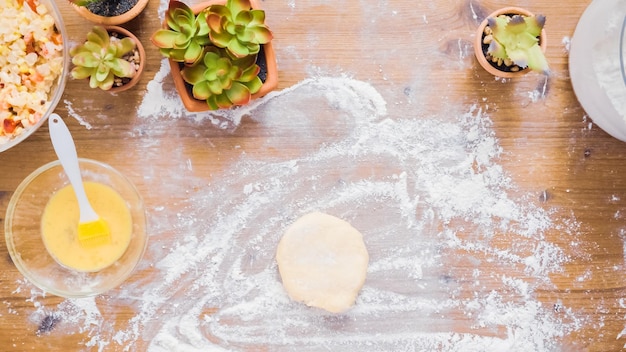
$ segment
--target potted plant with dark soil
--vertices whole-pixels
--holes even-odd
[[[74,66],[69,74],[75,79],[88,79],[90,88],[99,88],[113,93],[124,91],[134,86],[138,81],[145,65],[145,51],[141,43],[136,36],[124,28],[116,26],[95,26],[87,35],[87,41],[71,49],[70,54]]]
[[[119,25],[130,21],[140,14],[148,4],[149,0],[68,0],[74,5],[74,9],[82,16],[93,23],[105,25]]]
[[[194,112],[201,111],[223,109],[246,104],[253,99],[260,98],[276,88],[278,81],[275,55],[271,42],[273,35],[265,23],[265,12],[259,8],[255,0],[212,0],[190,7],[180,1],[172,0],[169,5],[162,28],[154,33],[151,40],[169,60],[172,75],[176,87],[187,110]]]
[[[516,7],[507,7],[494,12],[485,19],[478,28],[474,45],[475,56],[482,67],[493,75],[505,78],[510,78],[525,74],[531,70],[545,74],[549,74],[549,67],[544,54],[547,46],[547,38],[544,28],[546,18],[542,15],[535,15],[524,9]]]

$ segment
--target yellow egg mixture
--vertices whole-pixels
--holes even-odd
[[[80,245],[77,236],[79,220],[79,207],[74,191],[71,185],[66,186],[55,193],[48,202],[44,210],[41,226],[43,241],[47,250],[57,262],[66,267],[85,272],[93,272],[101,270],[111,265],[123,255],[129,245],[132,232],[132,219],[130,211],[122,197],[114,190],[108,186],[97,182],[84,182],[85,191],[94,210],[109,226],[111,233],[111,243],[88,248]]]

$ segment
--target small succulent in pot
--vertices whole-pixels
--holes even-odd
[[[250,0],[227,0],[226,5],[212,5],[207,10],[206,19],[211,30],[210,33],[211,42],[215,45],[221,48],[225,48],[231,56],[239,58],[258,53],[260,49],[260,44],[265,44],[271,41],[273,37],[272,33],[265,24],[265,11],[251,8]]]
[[[136,47],[135,43],[130,37],[119,38],[109,35],[106,29],[100,26],[95,26],[87,35],[87,40],[82,44],[75,47],[70,50],[70,54],[74,67],[71,71],[71,76],[76,79],[84,79],[89,78],[89,84],[91,88],[100,88],[104,90],[110,90],[114,85],[115,81],[115,77],[131,79],[136,73],[136,66],[125,57],[134,51]]]
[[[202,12],[196,16],[190,7],[183,3],[178,1],[171,1],[166,16],[167,29],[160,29],[155,32],[151,38],[152,42],[159,48],[162,55],[175,61],[187,64],[195,64],[202,58],[205,46],[211,44],[209,36],[209,27],[206,20],[206,13]]]
[[[193,86],[192,91],[193,95],[196,99],[205,100],[211,109],[229,108],[234,105],[241,105],[246,104],[250,101],[253,94],[259,91],[263,83],[258,76],[260,68],[256,63],[256,55],[246,56],[242,58],[231,58],[224,49],[208,47],[202,61],[196,65],[184,67],[181,73],[184,80]]]
[[[118,25],[129,22],[140,14],[148,4],[149,0],[67,0],[72,4],[75,11],[84,18],[98,25]]]
[[[485,18],[477,28],[474,44],[474,50],[478,63],[488,72],[496,76],[504,78],[511,78],[518,77],[532,71],[536,71],[547,75],[551,72],[544,54],[547,47],[547,35],[544,27],[546,20],[545,16],[536,15],[525,9],[513,6],[498,9]]]
[[[549,67],[546,59],[539,45],[539,37],[546,21],[546,17],[542,15],[530,16],[526,16],[517,14],[512,16],[506,15],[500,15],[496,17],[491,17],[487,19],[487,25],[483,43],[489,44],[487,53],[500,64],[504,64],[507,66],[515,65],[522,69],[528,67],[532,70],[544,73],[549,73]]]

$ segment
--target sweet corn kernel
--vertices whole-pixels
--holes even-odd
[[[0,32],[0,121],[9,116],[20,116],[21,123],[9,132],[4,130],[3,124],[0,124],[0,144],[7,142],[39,121],[49,106],[48,99],[52,87],[63,68],[63,45],[51,45],[53,36],[56,35],[54,19],[50,14],[46,6],[35,0],[36,11],[32,11],[26,1],[12,0],[0,0],[0,17],[3,23]],[[31,76],[38,76],[38,81],[31,80]],[[43,67],[41,71],[36,71],[33,67]],[[44,75],[43,80],[38,75]]]

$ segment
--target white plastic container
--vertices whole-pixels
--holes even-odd
[[[574,91],[580,103],[587,113],[596,124],[606,132],[619,140],[626,141],[626,73],[625,69],[626,51],[626,0],[595,0],[588,7],[580,18],[571,41],[569,64],[570,75]]]

